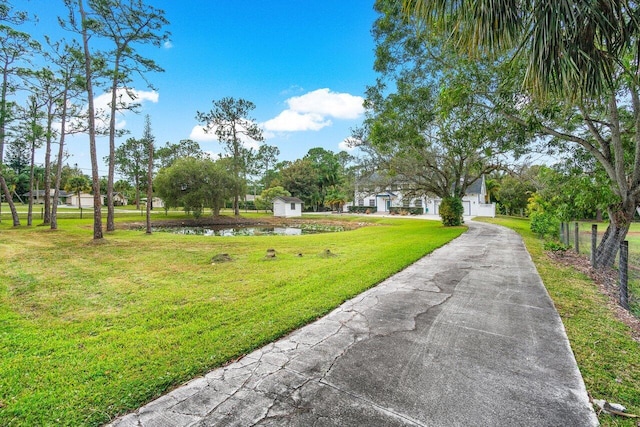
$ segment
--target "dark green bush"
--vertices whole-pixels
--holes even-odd
[[[421,215],[424,213],[424,209],[421,207],[390,207],[390,213],[393,214],[403,215],[404,214],[417,215]]]
[[[461,199],[456,197],[448,197],[443,199],[440,205],[439,209],[439,213],[441,217],[444,226],[458,226],[464,223],[463,216],[464,210]]]
[[[368,214],[377,212],[377,207],[367,206],[350,206],[349,205],[348,210],[349,213],[353,213]]]

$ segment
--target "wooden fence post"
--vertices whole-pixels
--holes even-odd
[[[575,225],[575,251],[578,255],[580,253],[579,246],[579,224],[576,220]]]
[[[628,299],[628,241],[624,240],[620,245],[619,272],[619,277],[620,305],[627,310],[629,310]]]
[[[592,224],[591,245],[591,264],[592,268],[595,268],[596,259],[597,237],[597,224]]]

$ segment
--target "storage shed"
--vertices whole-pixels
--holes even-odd
[[[301,199],[294,197],[287,197],[281,196],[273,199],[273,208],[274,216],[279,217],[302,217],[302,207],[303,203]]]

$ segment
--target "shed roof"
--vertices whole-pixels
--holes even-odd
[[[302,203],[304,202],[300,199],[296,197],[281,196],[277,196],[279,197],[274,198],[274,203],[276,200],[280,200],[286,203]]]

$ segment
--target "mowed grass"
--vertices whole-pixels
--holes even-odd
[[[640,343],[633,340],[629,327],[616,319],[606,296],[600,293],[596,285],[588,277],[572,268],[560,265],[552,261],[543,250],[543,242],[530,231],[528,219],[497,218],[485,221],[506,226],[515,230],[521,235],[541,277],[561,317],[589,394],[595,399],[604,399],[610,402],[623,404],[629,413],[640,414]],[[637,426],[638,420],[601,414],[599,418],[602,426]]]
[[[299,236],[211,237],[118,230],[105,235],[104,243],[92,243],[92,220],[60,220],[60,230],[53,232],[44,227],[10,227],[10,221],[4,219],[0,225],[0,426],[67,426],[98,425],[134,409],[187,380],[249,352],[325,314],[345,300],[366,290],[462,233],[464,228],[443,228],[439,222],[404,219],[348,218],[370,225],[347,232]],[[234,262],[211,264],[211,257],[225,252],[231,256]],[[265,260],[266,250],[276,249],[276,260]],[[338,256],[327,258],[319,256],[326,248]]]

